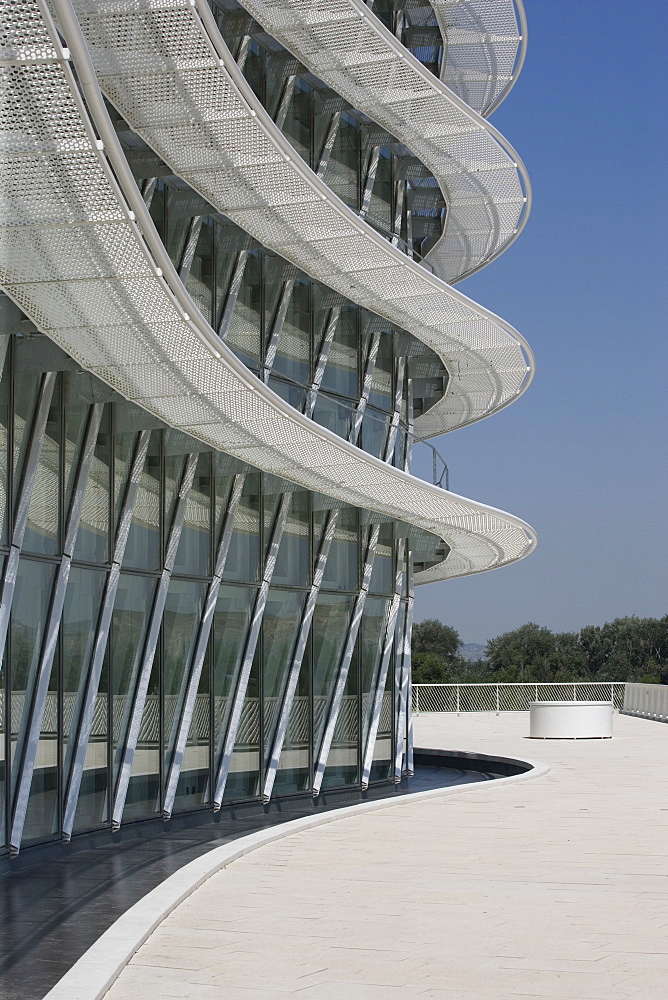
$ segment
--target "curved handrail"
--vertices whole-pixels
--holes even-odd
[[[268,3],[264,0],[238,0],[260,24],[306,66],[352,104],[406,144],[432,172],[442,191],[447,207],[444,232],[425,258],[447,283],[459,282],[493,261],[518,238],[527,223],[533,198],[528,173],[519,155],[504,136],[424,66],[373,13],[363,0],[330,0],[324,10],[309,7],[297,0]],[[199,9],[206,0],[197,0]]]
[[[348,208],[301,159],[259,102],[223,41],[205,0],[171,0],[163,6],[136,7],[128,0],[92,4],[78,0],[102,88],[142,138],[207,201],[268,247],[319,281],[413,335],[439,354],[450,375],[446,396],[415,422],[417,437],[435,436],[498,412],[524,392],[533,378],[533,358],[527,342],[512,326],[409,259]],[[130,58],[121,45],[136,30],[141,58],[151,63],[129,77],[123,74]],[[159,26],[168,13],[175,37]]]
[[[349,503],[411,523],[442,537],[452,550],[435,577],[442,579],[489,569],[521,559],[536,547],[536,533],[521,519],[443,491],[381,462],[299,414],[256,378],[218,338],[195,307],[168,256],[138,190],[105,107],[88,51],[70,0],[53,0],[86,100],[85,106],[67,64],[68,53],[34,62],[59,67],[62,75],[48,74],[51,104],[54,121],[67,116],[66,165],[57,149],[48,171],[38,179],[42,197],[60,212],[41,235],[42,245],[35,246],[32,228],[24,241],[20,226],[6,227],[15,252],[5,255],[4,289],[38,326],[88,370],[169,425],[255,466]],[[64,179],[79,185],[79,194],[94,192],[94,208],[75,207],[86,217],[76,228],[61,194]],[[58,52],[59,43],[44,0],[36,0]],[[87,106],[100,136],[98,140],[89,121]],[[29,30],[38,32],[34,19]]]

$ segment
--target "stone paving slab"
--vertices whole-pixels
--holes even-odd
[[[107,994],[107,1000],[282,1000],[297,996],[305,1000],[613,1000],[667,1000],[668,983],[668,725],[615,715],[613,740],[535,741],[527,739],[528,714],[425,715],[415,719],[417,746],[483,752],[545,761],[551,773],[530,782],[495,786],[494,782],[458,794],[417,801],[403,800],[379,811],[345,818],[261,848],[214,875],[171,913],[146,941]]]

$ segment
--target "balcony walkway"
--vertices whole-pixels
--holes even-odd
[[[615,715],[613,741],[528,741],[528,713],[503,715],[423,716],[416,719],[416,745],[483,752],[540,760],[552,766],[548,776],[496,786],[493,782],[442,797],[404,802],[298,834],[255,851],[209,879],[164,921],[139,951],[107,995],[109,1000],[165,1000],[175,997],[197,1000],[310,1000],[488,1000],[554,998],[568,1000],[665,1000],[668,977],[668,725]]]

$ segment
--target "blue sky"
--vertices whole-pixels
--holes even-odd
[[[537,357],[537,375],[526,396],[497,416],[434,441],[450,466],[451,490],[512,512],[528,520],[539,533],[539,548],[530,558],[510,568],[416,589],[416,620],[434,616],[458,628],[464,642],[480,642],[529,621],[567,632],[629,614],[657,617],[668,611],[667,557],[666,386],[668,371],[666,343],[668,217],[666,191],[665,71],[668,6],[659,0],[632,5],[600,0],[526,0],[530,40],[526,64],[516,87],[491,119],[523,157],[533,182],[534,206],[526,231],[500,259],[458,287],[514,324],[528,339]],[[425,478],[431,477],[431,453],[418,445],[412,471]]]

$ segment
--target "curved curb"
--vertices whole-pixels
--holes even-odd
[[[400,800],[385,799],[357,804],[315,816],[302,817],[266,831],[260,831],[214,849],[183,867],[142,898],[112,924],[45,996],[42,1000],[101,1000],[140,947],[166,917],[212,875],[255,850],[297,833],[360,814],[439,796],[447,796],[489,785],[488,780],[414,793]],[[493,779],[494,786],[542,777],[550,771],[550,766],[539,762],[516,760],[521,764],[530,764],[530,769],[517,775]]]

